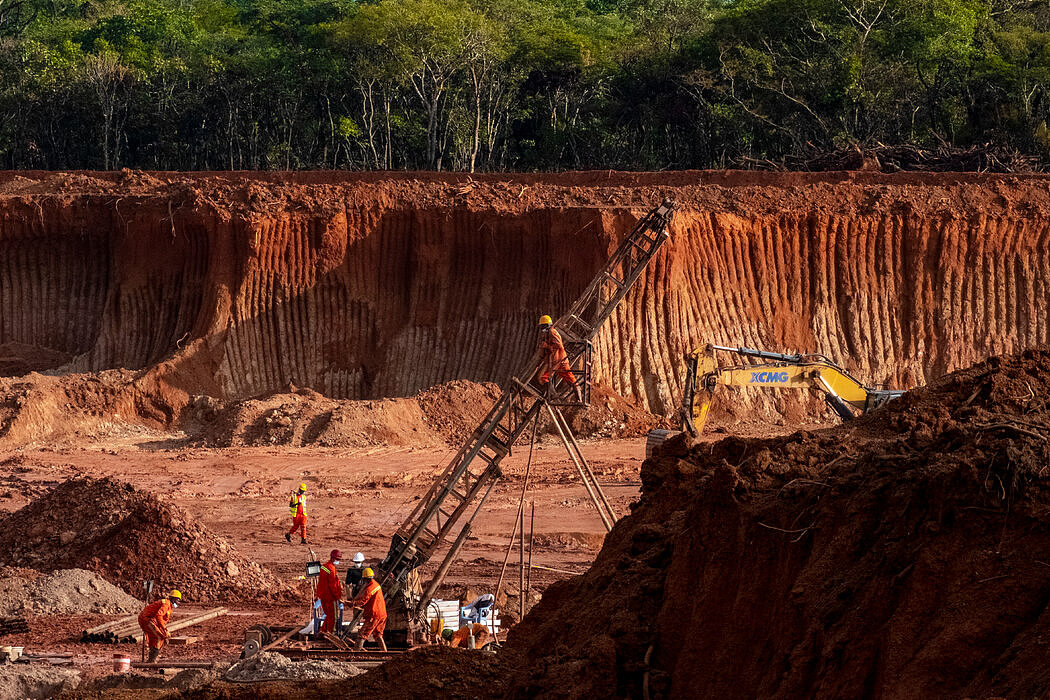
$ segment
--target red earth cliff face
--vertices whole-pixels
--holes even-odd
[[[986,356],[1048,342],[1050,180],[1036,176],[727,173],[507,175],[363,174],[172,174],[122,173],[0,173],[0,372],[10,376],[33,370],[97,371],[110,368],[148,369],[135,380],[141,390],[164,393],[156,420],[172,420],[193,393],[240,398],[297,385],[343,399],[403,396],[449,380],[504,381],[531,352],[536,315],[563,313],[639,215],[667,196],[679,201],[671,238],[595,343],[599,377],[623,394],[638,396],[653,412],[669,413],[679,393],[683,351],[706,342],[827,353],[874,386],[910,387]],[[786,410],[791,406],[767,393],[742,404],[750,408]]]

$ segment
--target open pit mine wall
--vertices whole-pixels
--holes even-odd
[[[0,347],[17,348],[28,369],[94,370],[164,366],[164,381],[185,393],[237,398],[304,385],[336,398],[400,397],[454,378],[502,382],[520,366],[533,348],[536,316],[564,312],[640,214],[674,186],[642,196],[620,187],[604,204],[563,187],[556,204],[540,202],[509,208],[499,201],[454,203],[394,196],[369,197],[327,189],[322,205],[273,204],[257,209],[207,206],[162,194],[75,194],[0,196]],[[702,186],[683,191],[671,238],[595,342],[596,376],[621,393],[638,397],[656,413],[670,413],[680,393],[683,351],[709,341],[780,350],[821,351],[840,361],[873,386],[909,387],[989,355],[1047,342],[1050,263],[1047,218],[1011,210],[993,212],[895,203],[884,187],[880,205],[857,208],[839,205],[824,186],[809,207],[804,190],[782,209],[768,193],[765,207],[727,206],[736,193],[724,185],[709,205]],[[791,405],[765,394],[739,400],[744,409],[787,410]]]

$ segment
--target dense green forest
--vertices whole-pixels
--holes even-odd
[[[860,145],[909,143],[965,146],[990,143],[1050,160],[1050,6],[1043,0],[0,0],[0,168],[294,169],[298,168],[516,170],[600,168],[644,169],[724,167]]]

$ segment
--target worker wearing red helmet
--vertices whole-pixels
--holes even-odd
[[[341,551],[336,549],[331,551],[329,561],[322,565],[317,586],[317,596],[321,602],[325,618],[321,627],[321,632],[333,632],[336,619],[336,603],[342,599],[343,591],[336,567],[341,561]]]
[[[581,390],[571,369],[561,336],[553,327],[552,320],[549,315],[542,315],[539,321],[540,334],[539,341],[539,348],[542,354],[538,380],[541,386],[548,389],[552,374],[556,374],[564,381],[573,387],[577,401],[582,403],[583,399]]]

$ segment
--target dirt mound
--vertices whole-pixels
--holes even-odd
[[[67,481],[0,521],[0,561],[45,572],[73,568],[89,569],[126,591],[140,591],[143,580],[153,579],[161,589],[179,588],[190,602],[257,598],[261,590],[270,598],[289,591],[288,586],[234,550],[229,543],[207,530],[182,509],[165,503],[152,494],[139,491],[128,484],[111,479],[78,478]]]
[[[23,700],[35,698],[53,698],[65,692],[73,691],[80,684],[80,672],[75,670],[44,665],[6,664],[0,667],[0,700]]]
[[[299,680],[295,682],[271,682],[264,685],[217,682],[183,693],[181,697],[198,699],[246,700],[264,697],[270,700],[291,700],[306,697],[336,697],[366,700],[415,700],[419,698],[452,698],[468,700],[503,696],[507,689],[504,664],[498,656],[477,650],[453,649],[442,646],[430,646],[411,650],[368,672],[348,679],[323,681]]]
[[[446,444],[458,446],[486,416],[501,393],[497,385],[458,380],[427,389],[410,398],[371,400],[338,400],[327,398],[307,388],[253,399],[226,403],[208,396],[196,396],[184,413],[183,428],[194,434],[192,441],[198,445],[212,447],[284,445],[291,446],[353,447],[392,446],[432,447]],[[663,422],[643,408],[638,401],[622,398],[605,384],[593,387],[591,404],[587,409],[567,410],[567,416],[577,436],[606,438],[642,435]],[[541,415],[541,434],[553,434],[553,425]]]
[[[764,440],[734,438],[693,446],[680,437],[643,465],[643,497],[607,537],[593,567],[581,577],[552,585],[532,612],[509,634],[508,651],[521,659],[511,695],[520,698],[561,689],[569,697],[861,697],[1035,697],[1050,685],[1040,639],[1050,638],[1046,601],[1050,598],[1050,468],[1050,349],[986,361],[911,393],[851,425]],[[588,601],[587,615],[579,615],[580,601]]]
[[[95,573],[81,569],[60,570],[47,575],[31,570],[1,568],[0,573],[0,617],[30,614],[37,615],[126,614],[140,611],[143,604]]]
[[[32,373],[18,379],[0,378],[0,443],[22,446],[42,443],[53,444],[80,444],[89,440],[134,435],[151,435],[151,429],[167,427],[175,417],[172,398],[178,392],[139,373],[123,370],[108,370],[96,373],[53,376]]]
[[[650,413],[638,399],[620,396],[608,384],[597,383],[592,386],[589,406],[584,409],[571,409],[566,411],[566,416],[575,434],[580,437],[597,438],[611,438],[640,437],[646,435],[650,430],[660,427],[670,427],[670,423],[666,420]],[[549,419],[544,423],[546,431],[551,433],[555,430]]]
[[[366,672],[350,663],[322,660],[295,661],[280,654],[269,652],[261,652],[250,658],[237,662],[227,670],[224,676],[226,680],[236,682],[249,682],[283,680],[316,680],[349,678]]]
[[[441,435],[447,444],[460,445],[484,419],[502,393],[497,384],[456,380],[421,391],[415,397],[429,427]]]

